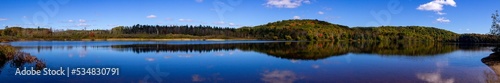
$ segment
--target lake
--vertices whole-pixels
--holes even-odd
[[[484,45],[464,45],[441,43],[422,43],[372,42],[368,43],[352,42],[332,42],[270,41],[21,41],[6,43],[12,46],[32,55],[43,62],[46,68],[56,69],[89,68],[116,68],[120,74],[110,75],[75,75],[49,76],[38,75],[32,76],[15,75],[17,68],[30,68],[37,65],[33,63],[16,63],[16,60],[10,61],[2,60],[0,78],[3,83],[22,82],[123,82],[131,83],[146,82],[182,83],[191,82],[247,83],[302,83],[306,82],[321,83],[330,82],[347,83],[428,83],[472,83],[499,82],[498,75],[494,71],[500,71],[500,67],[495,64],[500,62],[492,55],[498,55],[491,51],[492,46]]]

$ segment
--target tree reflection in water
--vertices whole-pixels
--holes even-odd
[[[24,67],[26,65],[35,67],[35,69],[39,70],[45,68],[46,66],[45,62],[44,62],[40,60],[34,56],[30,55],[29,53],[21,52],[17,49],[11,46],[7,45],[0,45],[0,69],[2,69],[6,66],[4,65],[10,64],[11,67],[18,68]],[[1,74],[1,70],[0,72]]]
[[[272,43],[242,43],[220,44],[188,44],[180,45],[158,44],[142,44],[120,45],[115,45],[109,46],[113,49],[119,51],[132,51],[136,53],[155,52],[205,52],[224,51],[235,50],[237,49],[245,51],[253,51],[262,53],[279,58],[289,59],[296,60],[315,60],[328,58],[328,57],[344,55],[348,53],[360,53],[377,54],[387,56],[432,56],[445,53],[451,52],[458,49],[457,45],[443,44],[445,43],[421,42],[406,43],[398,42],[400,43],[390,42],[274,42]]]

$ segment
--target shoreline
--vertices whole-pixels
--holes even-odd
[[[165,39],[155,39],[139,38],[110,38],[108,39],[80,39],[80,41],[220,41],[237,40],[259,40],[257,39],[199,39],[185,38],[181,38]]]
[[[206,39],[186,38],[158,38],[160,39],[152,38],[101,38],[103,39],[97,38],[99,39],[20,39],[9,41],[1,41],[4,42],[8,42],[25,41],[224,41],[241,40],[260,40],[258,39],[224,39],[220,38]]]

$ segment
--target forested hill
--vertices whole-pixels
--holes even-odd
[[[279,21],[266,24],[252,27],[243,27],[238,29],[237,31],[243,34],[247,34],[256,38],[266,39],[279,40],[332,40],[349,39],[345,36],[349,33],[345,31],[350,31],[349,27],[341,25],[332,24],[324,21],[314,20],[282,20],[284,21]]]
[[[500,39],[496,36],[480,34],[459,34],[449,31],[433,27],[415,26],[390,26],[368,27],[350,27],[338,24],[334,24],[324,21],[312,19],[302,19],[298,20],[284,20],[251,27],[234,28],[196,25],[143,25],[121,26],[115,27],[110,30],[53,30],[49,28],[33,28],[7,27],[4,29],[0,29],[0,41],[9,40],[7,41],[38,39],[46,40],[57,39],[69,40],[88,39],[128,38],[153,39],[174,39],[178,38],[191,39],[249,39],[272,40],[293,40],[316,41],[431,41],[452,42],[456,42],[489,43],[494,43],[500,41]]]
[[[404,41],[408,40],[413,41],[456,41],[459,35],[453,32],[445,30],[432,27],[412,26],[391,26],[369,27],[356,27],[350,28],[347,26],[336,24],[329,23],[324,21],[308,19],[304,19],[300,20],[285,20],[281,21],[273,22],[267,24],[251,27],[243,27],[236,30],[243,34],[247,34],[256,38],[264,39],[277,40],[335,40],[333,41],[342,40],[350,40],[373,41]]]

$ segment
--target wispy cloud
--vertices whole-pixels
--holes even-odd
[[[87,27],[92,26],[86,23],[80,23],[75,26],[82,27]]]
[[[156,18],[158,16],[154,15],[148,15],[150,16],[146,16],[146,18]]]
[[[193,22],[193,20],[191,19],[179,19],[180,22]]]
[[[79,22],[82,23],[86,23],[87,21],[83,19],[79,19]]]
[[[233,23],[228,23],[229,26],[240,26],[240,25]]]
[[[267,0],[267,3],[264,4],[268,7],[284,8],[296,8],[302,5],[302,3],[310,4],[311,3],[310,0]]]
[[[298,16],[294,16],[293,19],[300,19],[302,17]]]
[[[319,11],[318,14],[323,15],[324,13],[325,12]]]
[[[443,23],[447,23],[452,22],[450,20],[443,17],[441,17],[435,20],[438,22]]]
[[[115,24],[109,24],[105,26],[113,27],[117,27],[119,25]]]
[[[441,11],[437,12],[436,14],[441,15],[445,15],[447,13],[439,12]]]
[[[225,22],[223,21],[219,21],[217,22],[212,23],[214,24],[221,25],[225,24]]]
[[[333,20],[341,18],[342,17],[334,16],[328,16],[324,18],[326,19],[324,20]]]
[[[9,20],[7,18],[0,18],[0,22],[1,21]]]
[[[171,18],[165,18],[165,20],[170,21],[174,20]]]

